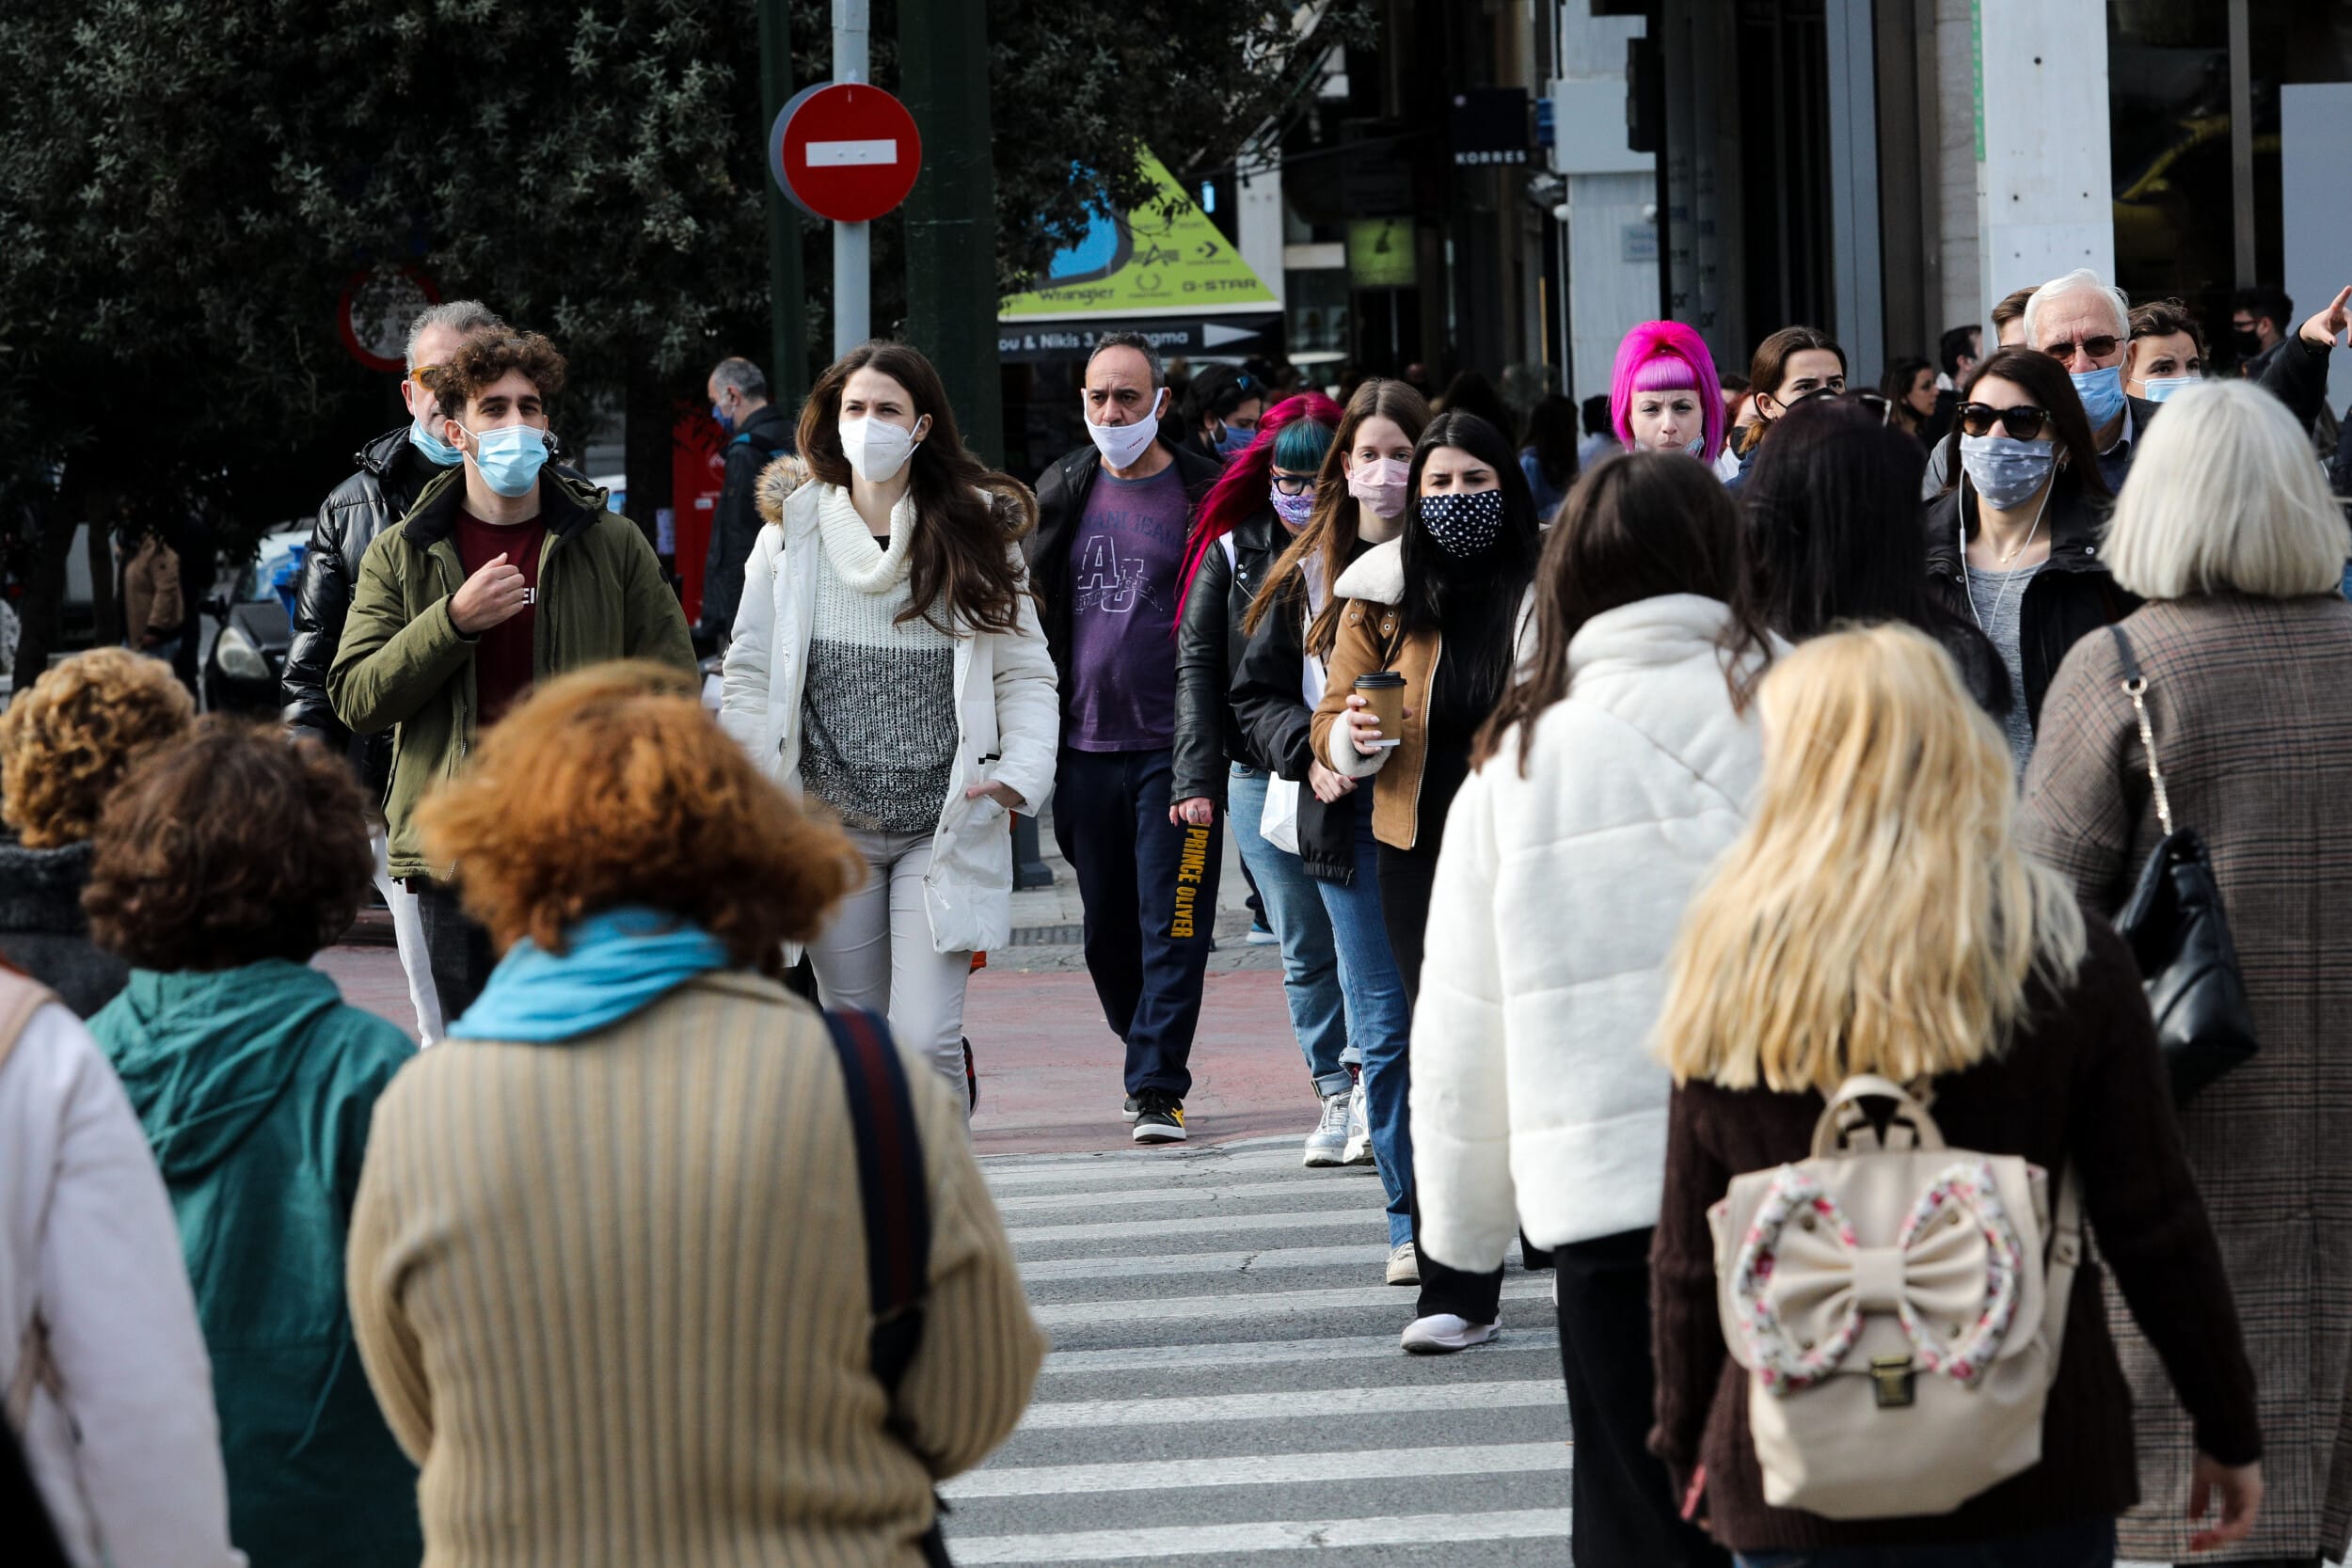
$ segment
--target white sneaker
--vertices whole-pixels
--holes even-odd
[[[1408,1240],[1392,1248],[1386,1265],[1385,1283],[1391,1286],[1418,1286],[1420,1279],[1418,1270],[1417,1252],[1414,1243]]]
[[[1347,1131],[1345,1143],[1339,1163],[1343,1165],[1367,1165],[1375,1164],[1366,1115],[1363,1085],[1359,1079],[1347,1098]]]
[[[1350,1096],[1347,1092],[1337,1092],[1322,1099],[1321,1116],[1317,1128],[1308,1134],[1303,1147],[1303,1165],[1312,1168],[1339,1166],[1344,1163],[1343,1153],[1348,1138],[1348,1110]]]
[[[1400,1340],[1401,1348],[1409,1354],[1452,1354],[1490,1340],[1497,1337],[1500,1323],[1473,1323],[1454,1314],[1440,1313],[1418,1319],[1404,1330]]]

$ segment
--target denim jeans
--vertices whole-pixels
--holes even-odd
[[[1899,1546],[1858,1546],[1803,1551],[1747,1553],[1736,1557],[1740,1568],[2108,1568],[2115,1562],[2116,1530],[2113,1519],[2100,1518],[2013,1536],[1975,1542]]]
[[[1371,825],[1370,784],[1359,790],[1355,829],[1356,869],[1351,885],[1314,880],[1332,927],[1351,1044],[1360,1054],[1368,1132],[1387,1202],[1391,1246],[1410,1240],[1411,1151],[1408,1111],[1410,1010],[1383,918],[1377,872],[1377,847]]]
[[[1266,800],[1268,774],[1239,763],[1232,765],[1228,787],[1228,822],[1243,864],[1253,876],[1265,907],[1267,924],[1279,939],[1282,954],[1285,995],[1292,1023],[1318,1097],[1347,1091],[1353,1083],[1345,1066],[1348,1036],[1331,920],[1298,855],[1267,843],[1259,832]]]

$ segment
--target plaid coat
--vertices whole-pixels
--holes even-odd
[[[2280,601],[2224,594],[2150,604],[2122,623],[2149,683],[2146,696],[2175,825],[2195,828],[2209,848],[2250,996],[2261,1049],[2258,1058],[2207,1088],[2181,1114],[2188,1152],[2219,1239],[2258,1382],[2267,1495],[2254,1535],[2230,1554],[2234,1560],[2342,1558],[2352,1531],[2352,605],[2331,596]],[[2088,904],[2110,914],[2122,907],[2160,832],[2140,741],[2112,636],[2096,631],[2075,643],[2049,689],[2025,791],[2026,842],[2067,873]],[[2192,1433],[2157,1360],[2112,1296],[2109,1309],[2137,1404],[2142,1505],[2123,1521],[2122,1557],[2170,1562],[2183,1557]]]

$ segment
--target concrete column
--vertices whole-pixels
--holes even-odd
[[[1238,159],[1237,251],[1263,283],[1286,306],[1283,207],[1279,147],[1246,147]]]
[[[2090,267],[2111,281],[2114,266],[2106,8],[2101,0],[1978,0],[1974,36],[1974,146],[1977,172],[1979,279],[1984,309],[2016,288],[2048,280],[2076,267]]]
[[[1630,152],[1626,145],[1626,41],[1643,34],[1642,18],[1592,17],[1581,5],[1562,8],[1559,74],[1549,85],[1556,126],[1551,169],[1565,178],[1568,322],[1572,383],[1561,388],[1575,401],[1608,391],[1617,344],[1631,325],[1657,316],[1659,294],[1656,160],[1653,154]]]

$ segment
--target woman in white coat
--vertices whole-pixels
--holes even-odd
[[[209,1363],[169,1200],[150,1147],[123,1090],[82,1022],[50,992],[0,965],[0,1386],[7,1389],[7,1414],[58,1536],[75,1568],[230,1568],[245,1561],[229,1544],[227,1487]]]
[[[1033,808],[1052,786],[1059,725],[1054,673],[1017,544],[1035,523],[1035,500],[1018,482],[986,468],[965,450],[936,371],[911,346],[876,341],[849,353],[821,376],[802,411],[797,441],[809,475],[755,544],[723,671],[721,721],[776,779],[838,816],[871,868],[866,885],[845,900],[808,952],[825,1006],[883,1011],[898,1042],[963,1086],[962,1006],[972,953],[1009,942],[1012,858],[1009,811]]]
[[[1455,797],[1435,880],[1412,1049],[1411,1126],[1422,1234],[1429,1249],[1467,1270],[1497,1267],[1517,1230],[1554,1254],[1561,1349],[1577,1453],[1572,1516],[1577,1563],[1722,1564],[1725,1557],[1677,1514],[1664,1470],[1645,1448],[1652,1413],[1647,1255],[1660,1207],[1671,1080],[1648,1048],[1684,904],[1744,825],[1761,771],[1761,743],[1747,694],[1778,645],[1742,605],[1745,575],[1737,506],[1708,468],[1677,453],[1641,451],[1607,459],[1577,483],[1551,528],[1534,583],[1537,646],[1522,680],[1506,692],[1476,741],[1472,773]]]

